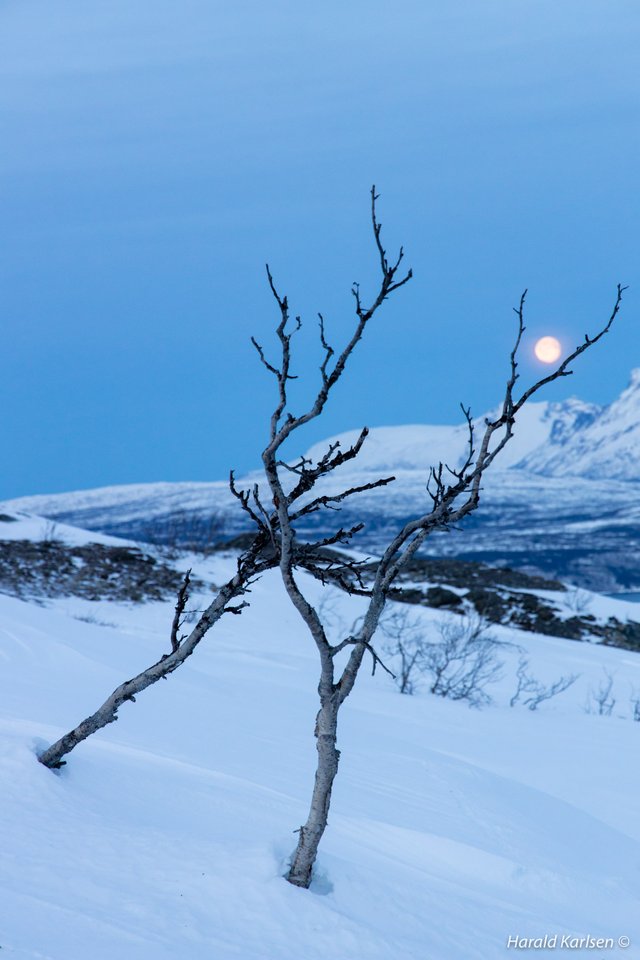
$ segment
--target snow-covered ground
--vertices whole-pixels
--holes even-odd
[[[39,605],[0,595],[0,752],[2,758],[0,944],[3,957],[25,960],[391,960],[492,960],[520,953],[507,938],[573,935],[630,939],[632,949],[572,950],[568,956],[640,956],[639,724],[630,719],[630,688],[640,689],[640,656],[601,646],[497,630],[497,635],[526,647],[533,672],[544,681],[579,672],[575,686],[535,711],[508,706],[519,652],[506,651],[505,678],[495,687],[495,704],[480,711],[421,692],[402,697],[386,674],[365,669],[341,716],[341,768],[312,889],[296,889],[281,878],[306,812],[313,776],[317,671],[315,652],[273,574],[254,585],[251,606],[242,616],[223,619],[181,669],[121,710],[119,722],[78,747],[58,775],[37,764],[35,752],[95,709],[115,686],[168,650],[172,602],[132,606],[65,598]],[[617,702],[610,717],[584,712],[590,689],[602,681],[604,667],[613,674]],[[232,556],[202,562],[196,572],[219,583],[233,568]],[[331,606],[335,620],[350,624],[361,602],[334,595]],[[412,608],[430,630],[438,614]],[[634,607],[602,599],[618,615]],[[304,580],[316,599],[322,587]]]

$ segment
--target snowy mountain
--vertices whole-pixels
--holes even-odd
[[[453,427],[418,425],[380,427],[372,429],[360,454],[350,469],[358,473],[395,473],[409,471],[427,477],[429,468],[441,461],[453,467],[460,465],[467,451],[468,431],[465,424]],[[498,470],[525,468],[531,471],[551,475],[538,462],[550,446],[555,451],[569,443],[574,435],[592,425],[603,411],[600,407],[573,398],[561,403],[538,402],[526,405],[519,415],[517,429],[496,463]],[[320,457],[330,442],[339,441],[343,448],[351,445],[359,434],[359,430],[352,430],[314,445],[306,455],[312,459]],[[496,411],[490,411],[475,420],[479,431],[485,419],[494,416]],[[640,480],[640,451],[638,451],[637,476]],[[640,397],[637,410],[640,417]]]
[[[559,403],[541,402],[527,404],[519,414],[515,434],[496,463],[497,472],[516,469],[547,477],[573,477],[640,482],[640,368],[632,371],[629,385],[612,404],[602,407],[573,398]],[[380,427],[372,431],[355,467],[356,471],[419,471],[425,476],[429,467],[441,461],[455,467],[461,462],[467,439],[466,427],[417,426]],[[354,441],[359,431],[350,431],[336,437],[344,447]],[[314,445],[308,456],[320,456],[326,443]],[[496,412],[490,411],[476,421],[479,426]]]
[[[37,763],[35,754],[98,706],[115,686],[167,651],[175,598],[145,603],[67,596],[31,603],[0,594],[0,764],[4,775],[0,806],[0,842],[7,867],[2,890],[1,953],[17,960],[318,960],[493,960],[504,955],[508,937],[624,937],[639,942],[640,836],[637,817],[638,765],[628,762],[638,745],[632,690],[640,691],[640,656],[624,650],[494,627],[502,646],[503,672],[491,688],[493,703],[480,710],[432,695],[421,685],[414,696],[401,696],[386,672],[364,670],[340,720],[339,745],[342,753],[327,831],[310,891],[291,887],[282,876],[309,801],[315,758],[313,734],[318,666],[315,648],[305,635],[274,571],[253,584],[248,610],[222,620],[181,669],[122,708],[119,720],[80,745],[57,775]],[[520,703],[511,708],[519,658],[525,654],[535,677],[547,684],[572,673],[581,675],[569,689],[532,712]],[[223,582],[236,569],[233,556],[219,555],[193,564],[200,583]],[[330,592],[333,631],[345,630],[361,612],[363,600]],[[39,521],[19,518],[6,524],[8,537],[48,541],[52,531]],[[593,596],[592,611],[597,617],[633,615],[633,604]],[[413,606],[410,612],[427,636],[435,638],[444,613]],[[614,679],[612,714],[599,716],[595,697],[607,670]],[[73,549],[87,548],[97,538],[78,529],[60,528],[56,534]],[[325,591],[302,573],[300,582],[316,604]],[[199,609],[206,595],[196,593],[191,602]]]
[[[584,420],[578,419],[575,429],[566,430],[563,417],[553,426],[548,443],[530,451],[516,466],[547,476],[574,476],[635,481],[640,481],[640,368],[632,372],[630,384],[618,399],[592,416],[587,413]]]
[[[513,438],[487,477],[480,510],[466,523],[463,532],[434,537],[428,544],[428,552],[451,554],[519,567],[567,579],[599,591],[640,590],[640,370],[635,370],[628,388],[609,406],[601,408],[574,398],[560,403],[531,403],[522,410]],[[245,518],[224,482],[141,484],[6,501],[2,509],[32,512],[115,535],[154,541],[230,538],[245,529]],[[427,502],[425,488],[429,467],[441,461],[455,467],[464,455],[467,438],[466,426],[413,425],[372,428],[358,459],[332,476],[327,489],[355,485],[387,474],[397,477],[394,484],[360,498],[357,506],[346,503],[340,523],[363,519],[367,525],[358,544],[367,551],[377,550],[391,530]],[[354,442],[359,430],[350,431],[313,446],[307,455],[318,458],[331,440],[345,446]],[[249,483],[260,482],[257,472],[244,479]],[[189,531],[188,518],[202,529]],[[309,525],[300,534],[317,532]]]

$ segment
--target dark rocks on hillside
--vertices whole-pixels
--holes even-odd
[[[629,621],[625,623],[621,623],[617,618],[613,617],[609,621],[608,625],[609,629],[607,635],[602,642],[608,645],[636,652],[640,652],[640,623],[633,621]]]
[[[640,652],[640,622],[620,622],[616,617],[600,623],[585,608],[567,617],[566,587],[557,581],[505,568],[451,558],[414,558],[402,572],[391,592],[391,598],[400,602],[421,605],[456,614],[476,613],[488,622],[555,637],[596,642]],[[53,539],[40,541],[20,540],[0,541],[0,591],[25,599],[74,596],[89,600],[108,600],[137,603],[175,598],[184,575],[164,560],[134,547],[91,543],[75,547]],[[224,545],[224,549],[245,550],[252,538],[244,536]],[[336,550],[322,550],[326,560],[339,560],[342,555]],[[373,569],[372,563],[360,567],[365,584]],[[202,581],[191,581],[195,589],[203,586]],[[304,554],[305,544],[298,546]]]
[[[484,563],[448,557],[416,557],[409,562],[402,572],[402,579],[413,579],[416,575],[423,580],[434,580],[447,583],[457,587],[470,588],[477,585],[490,586],[494,587],[498,584],[502,586],[535,590],[565,591],[566,587],[557,580],[504,567],[490,566]]]
[[[399,601],[462,613],[475,612],[487,622],[511,626],[521,630],[580,641],[593,641],[640,652],[640,624],[632,621],[623,624],[614,617],[600,624],[586,611],[567,617],[561,610],[561,600],[568,590],[562,583],[524,572],[451,558],[414,558],[402,572],[392,593],[392,598]],[[544,594],[558,594],[558,601]]]
[[[0,591],[23,599],[68,596],[75,596],[90,600],[109,600],[138,603],[150,600],[162,600],[176,596],[184,576],[170,566],[137,548],[91,543],[79,546],[71,546],[57,540],[48,541],[10,540],[0,542]]]

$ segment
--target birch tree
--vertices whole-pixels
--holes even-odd
[[[468,408],[463,407],[469,437],[462,466],[450,467],[440,463],[429,470],[425,504],[416,504],[416,514],[395,533],[372,569],[369,563],[365,578],[361,563],[326,549],[337,544],[348,545],[364,524],[339,529],[308,544],[296,536],[296,526],[311,514],[338,509],[345,500],[394,482],[392,476],[345,488],[336,493],[322,493],[322,481],[360,453],[369,432],[366,426],[348,449],[333,442],[316,462],[303,457],[289,463],[283,456],[282,446],[307,424],[321,417],[357,346],[385,301],[413,278],[411,270],[403,271],[403,248],[392,261],[383,246],[376,206],[378,196],[371,188],[371,222],[380,275],[378,287],[366,302],[357,283],[352,289],[355,316],[348,342],[338,351],[328,342],[323,317],[319,315],[319,339],[322,352],[317,393],[304,413],[294,415],[289,406],[289,383],[292,378],[292,336],[300,326],[300,318],[291,318],[287,296],[280,295],[267,266],[268,283],[279,314],[276,332],[278,360],[272,364],[258,340],[252,341],[263,366],[276,381],[276,401],[270,419],[267,445],[261,453],[266,485],[242,489],[230,473],[230,490],[254,526],[255,536],[248,550],[238,558],[236,573],[218,591],[189,634],[181,634],[189,586],[188,574],[179,593],[169,635],[170,649],[152,665],[118,686],[97,710],[38,756],[39,761],[56,769],[79,743],[117,719],[121,705],[134,701],[137,694],[180,667],[225,613],[239,614],[247,604],[246,596],[256,577],[277,566],[286,591],[318,653],[319,679],[315,729],[317,766],[308,816],[301,828],[286,878],[294,885],[308,888],[321,839],[326,828],[332,791],[340,756],[337,745],[339,711],[352,691],[365,657],[386,670],[372,642],[395,578],[434,531],[451,528],[478,508],[483,477],[512,437],[518,414],[526,402],[545,385],[571,374],[570,364],[606,335],[618,313],[624,289],[620,284],[609,320],[594,336],[588,337],[549,374],[518,394],[518,353],[524,332],[525,290],[516,309],[516,334],[498,414],[478,428]],[[331,643],[321,609],[311,602],[298,571],[367,599],[365,613],[350,633]],[[339,669],[336,658],[344,650],[347,662]]]
[[[379,285],[367,302],[356,283],[352,289],[355,314],[351,334],[345,346],[337,351],[328,341],[323,318],[319,316],[319,339],[322,351],[317,394],[303,414],[293,414],[289,402],[289,384],[292,379],[292,337],[301,324],[299,316],[292,319],[287,297],[279,294],[268,266],[267,279],[280,316],[276,331],[278,361],[271,362],[259,341],[252,340],[261,362],[275,381],[277,398],[270,420],[268,441],[262,454],[267,494],[256,485],[250,490],[237,489],[232,481],[233,492],[262,535],[271,541],[284,587],[311,641],[316,645],[319,666],[318,707],[315,723],[317,766],[307,819],[298,831],[298,840],[286,877],[294,886],[309,887],[320,841],[327,825],[331,796],[340,758],[337,742],[339,711],[352,691],[365,656],[371,656],[374,671],[382,663],[372,643],[391,588],[398,574],[434,531],[452,528],[479,507],[483,476],[511,440],[520,410],[543,386],[572,374],[571,363],[605,336],[618,313],[624,288],[618,284],[614,306],[605,325],[595,335],[586,337],[553,371],[518,394],[518,353],[525,330],[524,315],[526,290],[515,309],[516,333],[498,414],[478,428],[468,408],[462,407],[469,435],[462,466],[451,467],[439,462],[428,475],[426,509],[416,503],[416,514],[393,536],[364,583],[360,563],[347,559],[321,563],[322,549],[337,544],[348,544],[364,524],[338,530],[309,544],[301,544],[296,535],[296,525],[311,514],[338,508],[344,500],[394,481],[389,476],[328,495],[317,490],[319,482],[359,454],[369,432],[365,427],[354,444],[344,451],[335,441],[315,463],[303,457],[289,464],[282,456],[282,447],[301,429],[321,416],[336,385],[344,374],[355,350],[384,301],[412,279],[412,270],[403,271],[404,254],[401,247],[396,258],[390,260],[384,247],[376,208],[377,196],[373,187],[371,193],[371,221],[380,274]],[[332,643],[318,606],[312,603],[297,570],[305,569],[326,583],[330,581],[367,598],[366,610],[354,632]],[[345,665],[337,670],[336,657],[343,651],[350,651]]]

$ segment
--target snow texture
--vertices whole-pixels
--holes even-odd
[[[637,814],[640,772],[636,759],[640,725],[630,720],[630,685],[640,688],[640,658],[624,651],[496,629],[499,637],[526,646],[534,674],[547,682],[569,672],[582,675],[571,689],[535,712],[509,705],[518,651],[510,650],[494,706],[478,711],[422,693],[401,697],[386,674],[365,672],[342,713],[339,740],[342,756],[331,814],[311,891],[294,888],[281,879],[308,801],[314,769],[313,727],[317,678],[316,656],[274,574],[254,585],[250,610],[221,622],[181,670],[122,709],[119,721],[79,747],[58,775],[37,764],[35,751],[92,711],[118,683],[168,650],[171,602],[135,606],[61,598],[42,607],[0,595],[0,752],[3,771],[0,828],[4,862],[0,932],[1,956],[18,960],[325,960],[493,960],[508,955],[508,936],[585,935],[632,938],[631,957],[640,944],[640,831]],[[610,718],[585,713],[584,702],[605,667],[614,675],[617,703]],[[203,580],[220,582],[233,569],[233,557],[217,556],[195,568]],[[351,624],[363,601],[332,595],[333,623]],[[619,614],[624,605],[600,598],[598,614]],[[434,611],[420,610],[426,631],[433,630]],[[305,580],[316,599],[323,588]]]

